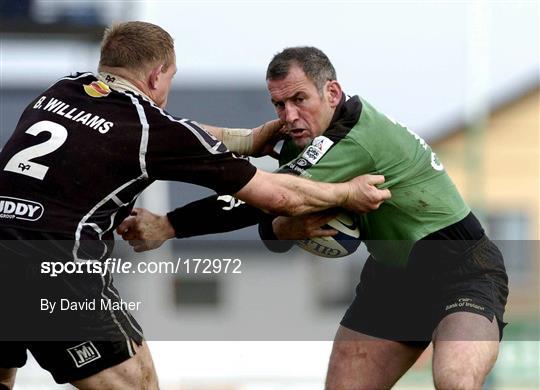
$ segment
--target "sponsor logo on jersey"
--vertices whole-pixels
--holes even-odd
[[[0,196],[0,219],[17,219],[31,221],[37,221],[43,215],[44,207],[40,203],[28,200],[4,196]]]
[[[303,158],[301,158],[296,161],[296,164],[301,167],[305,167],[310,163]]]
[[[109,95],[111,91],[108,85],[100,81],[94,81],[87,85],[83,85],[85,91],[89,96],[98,98],[103,97],[105,97]]]
[[[80,367],[98,359],[101,358],[100,353],[91,341],[87,341],[74,347],[69,348],[66,350],[71,357],[77,367]]]
[[[308,161],[312,164],[316,164],[324,155],[330,148],[333,144],[335,143],[328,138],[324,136],[319,136],[314,139],[311,144],[303,153],[302,157]]]

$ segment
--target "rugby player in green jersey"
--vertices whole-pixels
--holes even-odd
[[[359,96],[347,97],[338,82],[334,68],[325,54],[311,46],[284,49],[272,59],[266,75],[269,92],[279,118],[285,122],[289,135],[280,151],[281,172],[296,174],[319,181],[338,182],[366,173],[385,175],[384,188],[391,188],[393,196],[376,210],[359,216],[362,228],[362,236],[370,254],[362,272],[355,298],[342,320],[334,341],[326,382],[327,389],[369,389],[390,388],[411,367],[432,340],[434,348],[433,375],[435,386],[442,389],[480,389],[496,360],[504,323],[503,317],[508,291],[508,281],[501,253],[485,234],[480,224],[463,200],[435,154],[421,137],[378,111]],[[232,229],[234,224],[217,220],[242,221],[244,227],[254,222],[249,216],[260,218],[262,214],[245,212],[246,206],[224,208],[210,205],[217,198],[186,206],[164,216],[157,216],[145,210],[125,221],[118,230],[127,239],[152,240],[154,246],[175,235],[181,237]],[[328,219],[312,216],[263,218],[260,228],[263,238],[272,250],[272,238],[287,240],[334,234],[321,228]],[[212,214],[213,227],[197,225],[195,217],[205,213]],[[150,241],[134,243],[138,251],[147,249]]]

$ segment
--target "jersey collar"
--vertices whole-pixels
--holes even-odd
[[[97,78],[102,82],[106,84],[111,88],[120,92],[129,91],[137,94],[153,102],[154,101],[145,94],[130,82],[122,77],[106,72],[98,72]]]

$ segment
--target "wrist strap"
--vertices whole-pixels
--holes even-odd
[[[245,129],[223,128],[222,132],[223,142],[231,152],[232,151],[242,155],[250,155],[252,151],[253,143],[253,133],[252,129]]]

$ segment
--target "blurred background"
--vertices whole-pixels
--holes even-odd
[[[58,78],[77,71],[96,71],[103,28],[114,21],[143,20],[161,25],[175,38],[178,69],[167,108],[172,114],[211,124],[233,127],[252,127],[275,117],[265,86],[265,67],[273,55],[287,46],[306,45],[317,46],[331,58],[346,94],[360,95],[426,139],[436,151],[461,192],[504,252],[511,285],[506,321],[511,323],[506,329],[499,359],[485,387],[496,389],[540,389],[539,239],[540,169],[540,4],[535,0],[403,1],[168,1],[0,0],[0,146],[6,142],[26,105]],[[144,297],[152,305],[142,313],[134,313],[145,329],[156,324],[183,332],[173,337],[156,337],[150,344],[163,389],[229,390],[260,389],[322,389],[333,333],[352,297],[367,252],[362,248],[354,255],[337,262],[311,257],[298,250],[273,259],[259,251],[242,253],[250,267],[241,279],[222,274],[196,278],[180,275],[156,278],[118,278],[119,291],[130,297]],[[176,183],[156,183],[140,198],[140,204],[156,212],[163,212],[211,193],[204,188]],[[281,302],[289,308],[287,322],[294,322],[295,329],[321,327],[322,337],[290,335],[266,338],[249,335],[248,330],[269,318]],[[32,359],[19,373],[18,389],[59,388]],[[398,384],[397,388],[431,388],[429,351]],[[250,228],[209,238],[213,240],[258,240],[256,229]],[[182,241],[178,240],[147,256],[170,258],[182,252]],[[266,170],[276,169],[275,162],[265,158],[252,161]],[[214,327],[246,330],[246,336],[216,332]]]

